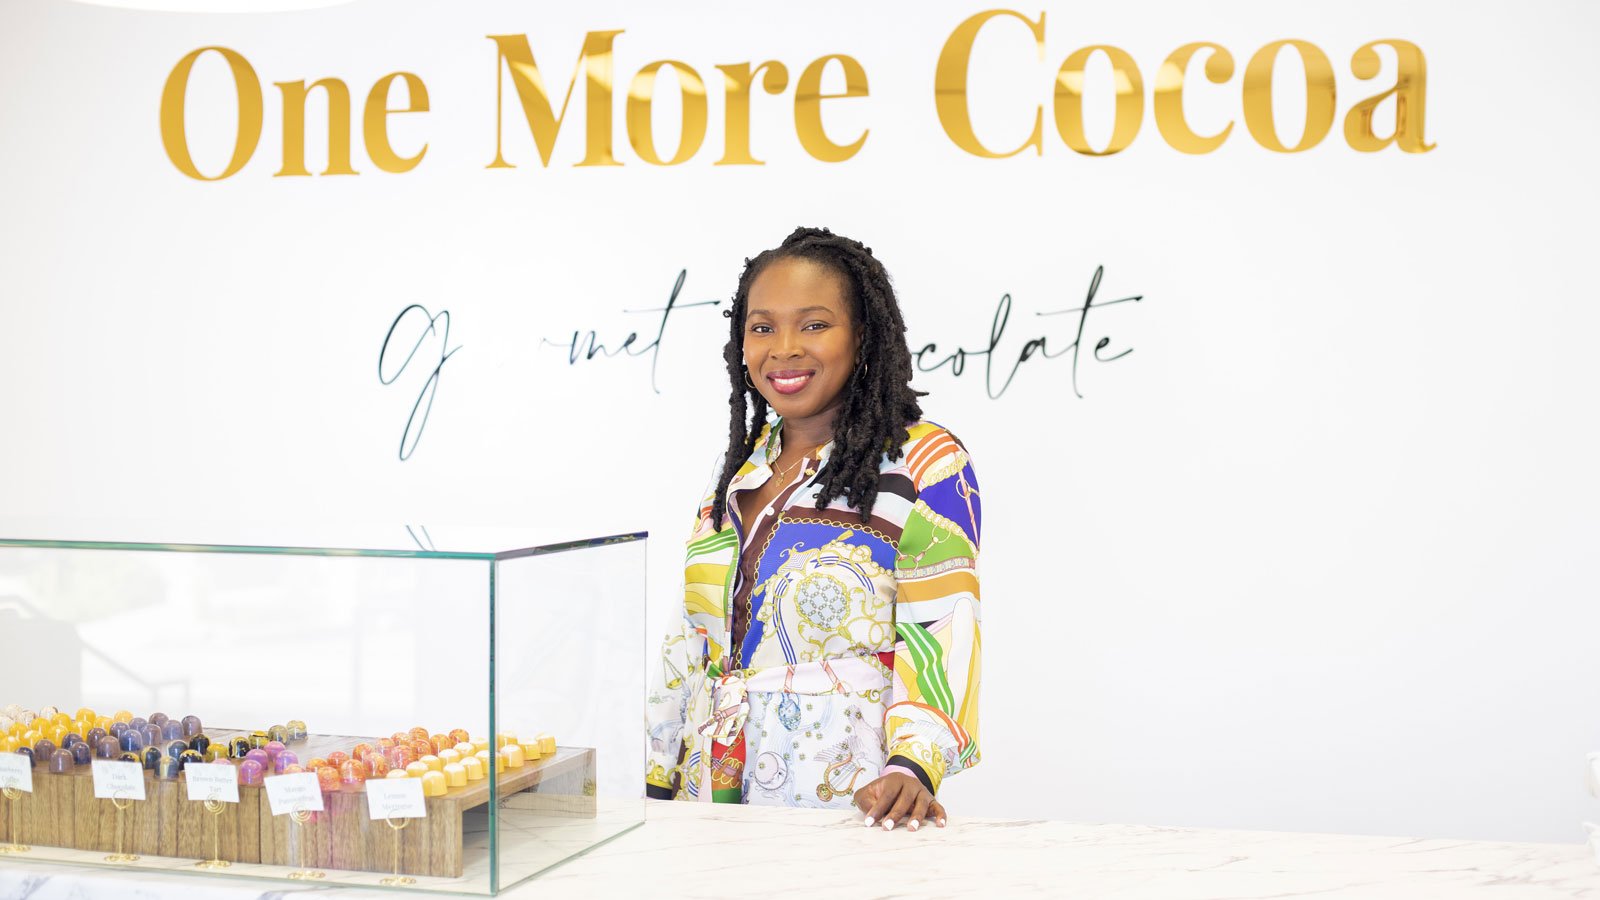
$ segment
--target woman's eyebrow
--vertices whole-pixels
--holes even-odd
[[[794,310],[795,315],[816,312],[831,312],[835,311],[831,307],[823,305],[813,305]],[[747,315],[773,315],[772,311],[765,309],[752,309],[748,311]]]

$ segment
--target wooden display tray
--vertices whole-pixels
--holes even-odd
[[[240,803],[227,805],[213,818],[199,801],[188,801],[184,775],[175,781],[159,780],[146,771],[146,801],[135,802],[121,813],[123,853],[206,860],[212,855],[211,819],[218,823],[218,858],[234,862],[381,872],[394,872],[394,833],[384,821],[369,819],[364,788],[324,793],[324,811],[311,813],[305,822],[293,822],[291,815],[273,815],[262,786],[240,785]],[[110,801],[94,799],[91,766],[77,766],[57,775],[36,767],[32,792],[18,795],[14,814],[6,801],[0,801],[0,841],[113,853],[117,848],[118,812]],[[500,804],[519,794],[514,805],[550,815],[594,817],[595,754],[593,748],[559,748],[554,755],[499,773]],[[489,780],[483,779],[426,799],[428,815],[400,830],[400,872],[412,875],[460,877],[463,867],[463,813],[490,802]],[[301,761],[376,740],[371,738],[313,735],[288,747]],[[239,731],[207,731],[216,740],[228,740]],[[15,818],[17,834],[10,833]]]

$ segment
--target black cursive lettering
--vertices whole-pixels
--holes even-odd
[[[987,344],[981,349],[971,350],[961,347],[929,364],[924,360],[939,353],[938,344],[928,343],[914,354],[917,370],[923,372],[933,372],[948,365],[952,376],[960,377],[964,373],[968,357],[984,356],[984,381],[986,394],[992,399],[999,399],[1011,385],[1022,365],[1036,356],[1051,360],[1071,353],[1071,382],[1075,396],[1082,398],[1078,382],[1080,356],[1079,352],[1090,311],[1128,302],[1138,302],[1144,298],[1141,294],[1107,301],[1095,302],[1103,275],[1103,265],[1095,269],[1083,303],[1066,309],[1034,313],[1040,317],[1076,313],[1078,320],[1075,336],[1069,344],[1053,352],[1049,349],[1048,336],[1039,336],[1026,341],[997,389],[994,383],[995,365],[1001,343],[1010,318],[1013,300],[1009,293],[1003,294],[997,304],[990,326]],[[1099,353],[1110,345],[1110,337],[1101,337],[1092,350],[1093,358],[1098,362],[1108,362],[1123,358],[1132,352],[1132,347],[1107,358]]]
[[[654,392],[660,394],[657,378],[658,362],[668,323],[674,311],[680,309],[720,305],[722,300],[708,300],[682,304],[678,302],[687,274],[687,269],[681,269],[664,306],[659,308],[622,310],[625,314],[661,313],[656,336],[650,343],[636,347],[635,343],[639,338],[638,332],[631,332],[614,348],[610,348],[600,342],[597,331],[589,330],[586,335],[582,330],[575,330],[570,341],[555,341],[541,337],[540,346],[562,347],[567,349],[568,365],[575,365],[581,360],[592,360],[597,356],[612,358],[624,354],[634,357],[651,355],[650,380]]]
[[[429,335],[438,335],[439,356],[416,398],[402,434],[399,447],[399,459],[404,461],[410,458],[420,440],[435,398],[443,366],[461,347],[449,348],[450,313],[442,309],[436,316],[420,304],[411,304],[403,309],[392,322],[381,347],[378,362],[378,376],[382,385],[391,385],[404,373]],[[408,353],[391,375],[385,375],[386,361],[389,357],[391,344],[402,322],[417,319],[417,314],[426,318],[426,326],[422,327]]]

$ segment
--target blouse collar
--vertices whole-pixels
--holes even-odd
[[[772,422],[764,426],[764,430],[749,460],[756,465],[771,468],[782,452],[783,419],[779,417]],[[820,462],[825,463],[830,455],[835,442],[831,439],[815,451]]]

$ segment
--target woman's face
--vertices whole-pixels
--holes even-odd
[[[744,325],[744,359],[751,380],[770,407],[787,420],[803,420],[836,408],[855,367],[859,342],[843,277],[828,268],[805,258],[786,258],[768,265],[751,285]]]

